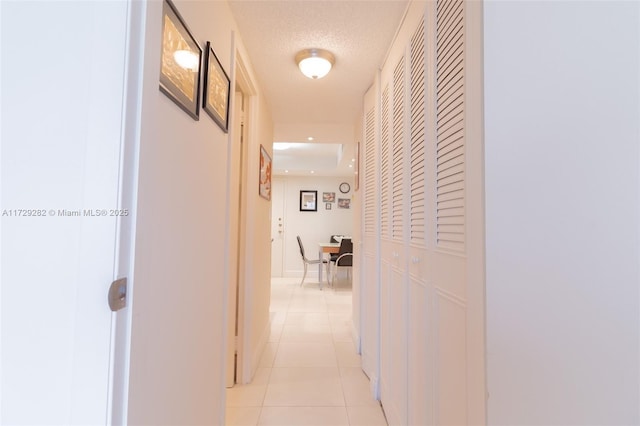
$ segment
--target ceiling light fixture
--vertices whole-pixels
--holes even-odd
[[[295,56],[295,60],[303,74],[309,78],[314,79],[318,79],[324,77],[331,69],[335,62],[334,55],[325,50],[313,48],[311,49],[306,49],[301,51]]]

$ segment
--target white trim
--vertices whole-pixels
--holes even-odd
[[[112,315],[110,373],[107,409],[107,424],[126,425],[128,421],[130,362],[132,331],[132,314],[134,278],[137,205],[141,119],[144,65],[143,55],[145,43],[147,1],[128,1],[127,16],[122,116],[118,208],[129,209],[129,215],[118,219],[116,234],[116,256],[114,268],[114,278],[127,277],[127,297],[126,308]]]
[[[270,335],[271,331],[271,316],[266,325],[263,329],[256,350],[252,352],[251,361],[251,371],[255,372],[259,366],[260,360],[269,340]],[[245,381],[240,384],[246,384],[251,382],[254,377],[250,376],[248,377],[244,377]]]
[[[352,322],[350,326],[351,336],[356,349],[356,354],[361,354],[362,347],[361,346],[361,339],[359,330]]]

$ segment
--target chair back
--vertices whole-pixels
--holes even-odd
[[[306,259],[303,244],[301,240],[300,236],[297,236],[297,240],[299,245],[300,252],[303,259],[304,260]]]
[[[338,243],[338,239],[336,237],[342,238],[341,237],[343,236],[341,235],[331,235],[330,239],[330,243]]]
[[[339,252],[338,253],[337,258],[340,258],[337,262],[337,266],[352,266],[353,260],[353,256],[345,256],[341,258],[339,257],[347,253],[353,254],[353,246],[351,238],[343,238],[340,244]]]

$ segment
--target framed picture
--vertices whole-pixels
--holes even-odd
[[[327,210],[331,210],[332,208],[332,203],[328,202],[330,203],[326,203],[325,205],[325,209]]]
[[[160,90],[195,120],[199,119],[200,66],[202,57],[202,50],[189,30],[176,8],[170,0],[163,0],[161,60],[159,86]]]
[[[323,202],[327,203],[331,203],[335,202],[335,192],[323,192]]]
[[[350,203],[351,199],[347,198],[339,198],[338,201],[338,208],[346,209],[350,209]]]
[[[317,211],[317,191],[301,190],[300,195],[299,205],[300,211]]]
[[[259,195],[267,200],[271,200],[271,184],[272,162],[271,158],[265,148],[261,144],[260,149],[260,159],[259,182]]]
[[[206,50],[204,68],[203,109],[220,127],[226,133],[228,130],[228,125],[230,86],[230,80],[220,63],[211,46],[209,40],[206,45]]]

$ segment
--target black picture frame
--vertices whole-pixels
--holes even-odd
[[[325,209],[327,210],[331,210],[332,208],[332,203],[328,202],[326,203],[325,204]]]
[[[228,131],[229,103],[230,95],[230,80],[226,72],[222,66],[209,41],[207,41],[204,66],[203,109],[218,125],[226,134]]]
[[[300,192],[299,207],[300,211],[317,211],[317,190],[301,190]]]
[[[202,50],[175,6],[170,0],[163,0],[162,15],[162,29],[159,89],[163,93],[195,120],[199,120],[200,90],[200,72],[202,60]]]

